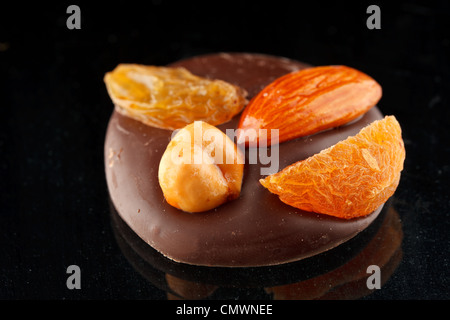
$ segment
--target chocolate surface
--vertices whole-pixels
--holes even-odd
[[[269,166],[259,163],[249,163],[250,152],[246,152],[246,161],[242,190],[239,198],[208,212],[196,213],[185,213],[166,203],[158,182],[158,169],[160,160],[173,132],[147,126],[137,121],[113,112],[108,126],[105,143],[105,165],[107,182],[112,202],[122,219],[147,243],[167,257],[176,261],[194,265],[235,267],[276,265],[309,257],[333,248],[352,238],[371,224],[381,211],[381,207],[370,215],[358,219],[346,220],[300,210],[282,203],[278,198],[260,185],[261,167]],[[309,66],[303,63],[285,59],[262,55],[225,53],[201,56],[174,63],[170,66],[183,66],[197,75],[225,80],[241,86],[249,92],[249,98],[280,75]],[[314,135],[285,142],[279,145],[279,170],[297,161],[305,159],[338,142],[358,133],[361,128],[382,117],[381,112],[375,106],[361,118],[347,125]],[[238,115],[231,121],[218,127],[223,130],[236,129],[239,119]]]
[[[170,291],[164,284],[165,273],[190,282],[226,287],[243,288],[249,288],[275,286],[289,284],[314,278],[326,274],[343,266],[352,261],[355,257],[364,253],[365,257],[360,265],[351,264],[355,267],[365,271],[367,267],[368,256],[373,256],[375,251],[386,257],[385,251],[390,251],[392,246],[401,247],[396,237],[391,234],[380,238],[380,230],[395,212],[389,200],[383,207],[376,220],[365,229],[349,240],[335,248],[310,257],[289,263],[267,266],[230,268],[231,267],[213,267],[192,265],[176,262],[165,257],[146,243],[124,222],[110,201],[110,208],[111,224],[118,244],[122,252],[133,267],[147,279],[166,291]],[[368,255],[367,252],[369,243],[373,243]],[[373,263],[381,267],[384,263]],[[389,244],[383,243],[384,238]]]
[[[253,97],[268,84],[282,75],[305,68],[310,67],[311,65],[285,58],[261,54],[237,53],[220,53],[218,54],[209,54],[186,59],[175,62],[169,65],[173,67],[184,67],[194,73],[201,76],[213,79],[220,79],[239,86],[247,90],[249,97]]]

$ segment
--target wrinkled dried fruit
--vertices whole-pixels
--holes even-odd
[[[160,186],[166,200],[170,205],[187,212],[203,212],[214,208],[228,201],[233,200],[239,197],[242,183],[244,164],[245,160],[241,152],[230,138],[217,128],[201,121],[196,121],[178,131],[168,145],[160,161],[158,176]]]
[[[239,125],[240,133],[238,137],[238,142],[253,146],[262,141],[271,141],[270,130],[258,130],[262,129],[279,129],[279,143],[299,137],[313,134],[317,132],[342,125],[356,118],[366,112],[378,102],[382,94],[381,86],[373,79],[360,71],[344,66],[322,66],[293,72],[279,78],[267,86],[249,102],[241,116]]]
[[[404,144],[401,135],[401,128],[394,116],[387,116],[382,120],[376,121],[361,130],[357,135],[348,138],[327,149],[305,160],[294,163],[277,173],[260,180],[261,184],[273,193],[278,195],[283,202],[297,208],[307,211],[326,214],[342,218],[348,219],[367,215],[375,210],[392,196],[398,186],[405,157]]]
[[[120,64],[113,71],[106,74],[104,79],[108,92],[118,112],[154,127],[173,130],[181,128],[194,121],[201,120],[214,125],[218,125],[227,122],[235,115],[240,112],[247,102],[245,90],[221,80],[211,80],[199,77],[182,68],[175,68],[139,65],[135,64]]]

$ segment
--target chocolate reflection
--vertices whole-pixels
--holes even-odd
[[[354,257],[341,266],[329,272],[307,280],[285,285],[265,288],[266,292],[270,293],[273,299],[285,300],[302,299],[317,299],[324,300],[347,299],[357,299],[372,293],[374,289],[370,289],[367,285],[367,279],[369,275],[367,272],[367,266],[374,265],[380,267],[381,288],[392,275],[400,263],[402,256],[401,244],[403,236],[400,220],[398,214],[393,207],[390,207],[383,218],[380,228],[364,248]]]
[[[125,257],[138,272],[155,286],[167,292],[168,299],[234,299],[243,289],[247,290],[246,298],[289,299],[355,299],[371,293],[366,284],[367,276],[366,270],[369,265],[378,265],[381,269],[381,283],[384,284],[397,267],[402,255],[401,250],[401,243],[403,236],[399,217],[388,201],[375,221],[367,228],[353,238],[337,247],[312,257],[296,262],[273,266],[236,268],[195,266],[176,262],[165,257],[146,243],[124,222],[110,201],[111,222],[117,242]]]

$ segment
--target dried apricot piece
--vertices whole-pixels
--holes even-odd
[[[368,215],[375,210],[392,196],[398,186],[405,157],[405,149],[401,134],[401,127],[394,116],[387,116],[383,119],[376,121],[361,130],[357,135],[350,137],[319,153],[302,161],[297,162],[272,175],[260,180],[261,184],[271,192],[278,195],[281,201],[294,207],[307,211],[325,214],[347,219]]]
[[[215,126],[226,122],[241,111],[247,102],[246,97],[247,93],[239,87],[221,80],[211,80],[194,75],[184,68],[174,68],[133,64],[120,64],[111,72],[106,73],[104,80],[109,94],[118,112],[154,127],[173,130],[181,128],[197,120],[205,121]]]

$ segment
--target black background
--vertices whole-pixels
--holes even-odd
[[[448,133],[450,76],[450,5],[448,1],[348,2],[314,2],[307,5],[301,2],[218,1],[212,2],[184,1],[179,3],[161,1],[103,3],[77,2],[81,9],[81,30],[67,30],[66,23],[68,2],[0,5],[0,214],[0,299],[166,299],[166,293],[143,277],[122,254],[113,232],[103,165],[103,145],[107,124],[113,108],[103,82],[103,74],[123,62],[162,65],[197,54],[226,51],[266,53],[288,57],[316,65],[341,64],[352,66],[369,74],[383,86],[383,97],[379,104],[382,113],[395,115],[401,124],[407,153],[402,180],[393,199],[393,205],[401,217],[404,236],[402,246],[403,258],[395,272],[380,290],[375,291],[364,299],[448,299],[450,295],[449,249],[450,208],[449,204],[450,150]],[[66,268],[73,264],[80,266],[82,273],[82,290],[68,290]],[[381,9],[381,30],[367,30],[367,6],[377,3]],[[240,289],[223,296],[238,299],[266,297],[250,290]]]

